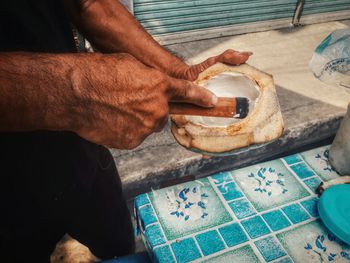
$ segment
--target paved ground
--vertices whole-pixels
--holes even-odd
[[[350,92],[344,88],[331,86],[325,84],[316,79],[310,71],[308,64],[314,49],[329,33],[337,29],[349,27],[349,21],[342,22],[332,22],[292,28],[198,41],[167,46],[169,49],[190,63],[196,63],[221,52],[229,48],[252,51],[254,54],[249,61],[250,64],[274,76],[286,128],[284,136],[277,141],[265,147],[252,148],[228,157],[215,157],[207,159],[203,159],[201,154],[192,153],[178,145],[171,134],[168,127],[162,132],[150,136],[141,146],[131,151],[112,150],[126,191],[129,196],[161,186],[175,178],[186,176],[203,176],[216,171],[234,168],[264,159],[334,135],[347,104],[350,99]]]

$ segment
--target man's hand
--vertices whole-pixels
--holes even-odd
[[[188,81],[172,78],[154,69],[147,67],[129,55],[97,55],[96,59],[86,61],[76,73],[77,84],[74,89],[78,91],[76,96],[80,98],[81,110],[77,116],[77,121],[81,120],[77,133],[88,140],[111,147],[123,149],[128,149],[136,147],[151,133],[161,130],[168,120],[168,102],[172,100],[193,103],[205,107],[213,107],[216,102],[216,97],[206,89],[199,87]]]
[[[186,79],[192,81],[196,80],[201,72],[218,62],[219,62],[231,65],[237,65],[244,64],[249,58],[253,53],[251,52],[240,52],[230,49],[217,56],[211,57],[201,63],[194,65],[190,66],[184,65],[181,67],[173,69],[173,75],[178,78]]]
[[[168,101],[172,100],[192,103],[207,107],[215,106],[216,97],[209,91],[199,87],[188,81],[172,78],[161,72],[146,66],[128,54],[66,54],[62,55],[23,53],[0,53],[0,131],[65,130],[73,131],[89,141],[115,148],[128,149],[136,147],[150,134],[161,129],[168,119]]]

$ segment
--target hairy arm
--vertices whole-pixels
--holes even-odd
[[[132,55],[144,64],[159,70],[171,76],[191,80],[195,80],[198,76],[198,74],[215,63],[220,62],[235,65],[245,63],[251,54],[250,52],[239,52],[232,50],[228,50],[221,54],[210,58],[203,62],[196,65],[190,66],[185,63],[158,44],[144,29],[138,22],[124,7],[118,0],[65,0],[66,9],[72,20],[78,28],[100,51],[109,53],[118,52],[124,52]]]
[[[157,43],[144,29],[139,23],[118,0],[65,0],[66,9],[72,20],[81,32],[101,51],[105,53],[123,52],[131,54],[137,59],[145,64],[170,75],[174,75],[174,69],[181,70],[185,70],[188,66]]]
[[[60,130],[68,128],[70,121],[68,117],[67,110],[73,104],[72,99],[74,97],[70,86],[71,62],[69,56],[57,55],[51,55],[28,53],[0,53],[0,112],[1,116],[0,121],[0,131],[23,131],[43,129]]]
[[[115,148],[127,149],[135,147],[143,141],[149,134],[162,128],[168,116],[168,100],[175,100],[197,104],[202,106],[211,107],[216,103],[216,97],[206,90],[195,85],[191,82],[172,78],[161,72],[146,66],[130,55],[124,53],[105,55],[97,53],[91,54],[47,54],[10,52],[0,54],[0,131],[65,130],[73,131],[89,141]]]

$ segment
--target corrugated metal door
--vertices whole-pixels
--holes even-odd
[[[350,14],[350,0],[306,0],[304,6],[303,11],[303,15],[318,14],[329,12],[334,12],[347,10]]]
[[[196,0],[192,1],[188,0],[134,0],[134,14],[144,27],[161,42],[166,43],[182,42],[191,40],[207,38],[218,36],[235,34],[284,27],[290,25],[296,6],[297,0]],[[345,10],[349,10],[349,19],[350,17],[350,0],[306,0],[303,14],[309,15],[321,12],[325,12]]]
[[[165,0],[161,1],[157,0],[134,0],[134,13],[138,19],[149,32],[154,35],[192,30],[231,25],[236,24],[291,17],[295,8],[295,0],[279,0],[275,1],[253,0],[199,0],[195,1],[177,0]]]

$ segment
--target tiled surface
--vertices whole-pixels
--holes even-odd
[[[205,256],[212,254],[219,251],[223,250],[225,247],[224,243],[218,232],[215,230],[211,230],[213,231],[209,231],[200,234],[195,237],[198,243],[201,250]]]
[[[337,177],[338,176],[336,172],[331,166],[328,160],[329,148],[330,147],[325,147],[327,148],[323,148],[321,152],[317,149],[312,150],[302,153],[301,155],[307,164],[320,176],[322,180],[326,180],[326,181]]]
[[[327,147],[322,147],[313,150],[272,161],[228,172],[216,174],[207,178],[163,189],[139,196],[135,201],[140,230],[155,262],[272,262],[276,263],[333,262],[350,262],[350,248],[341,243],[328,233],[318,218],[317,204],[318,200],[315,191],[320,182],[338,176],[329,166],[327,160]]]
[[[333,235],[326,231],[323,225],[317,220],[308,223],[278,234],[276,236],[294,262],[350,262],[350,248],[336,239]]]
[[[265,221],[273,231],[277,231],[287,227],[291,225],[291,224],[285,215],[279,210],[275,210],[270,212],[269,212],[262,215]]]
[[[250,237],[253,239],[266,235],[270,233],[270,231],[266,224],[260,216],[255,216],[255,217],[245,220],[244,220],[241,222],[244,228]]]
[[[282,208],[282,209],[292,223],[296,224],[306,220],[310,218],[310,217],[304,209],[298,204],[292,204]]]
[[[238,219],[242,219],[250,216],[255,214],[256,213],[254,210],[254,209],[248,200],[243,198],[244,199],[235,200],[229,203],[229,205],[232,210]]]
[[[240,225],[238,223],[234,223],[229,225],[224,226],[221,228],[219,228],[219,232],[228,247],[232,247],[245,242],[248,241],[248,237],[247,236]],[[233,232],[234,234],[234,235],[232,234]]]
[[[260,252],[266,261],[269,262],[282,257],[286,255],[286,253],[282,247],[277,240],[273,237],[266,237],[268,238],[261,239],[255,242],[254,242]]]
[[[176,258],[178,262],[189,262],[201,257],[199,250],[194,241],[193,238],[187,238],[180,241],[172,243],[171,246]]]
[[[316,191],[318,187],[322,181],[316,176],[311,178],[310,178],[303,181],[307,186],[313,193],[316,193]]]
[[[233,171],[232,174],[235,180],[257,211],[261,212],[305,197],[311,195],[302,185],[299,181],[285,165],[281,160],[274,160],[274,161],[263,163]]]
[[[255,255],[253,249],[248,245],[243,247],[242,247],[222,254],[203,261],[202,262],[214,263],[231,262],[241,262],[258,263],[259,261],[258,257]]]
[[[149,196],[160,223],[168,240],[172,240],[186,236],[196,232],[220,225],[231,221],[232,219],[217,193],[207,178],[196,181],[187,183],[183,185],[163,189],[150,193]],[[143,218],[141,212],[141,218]]]

